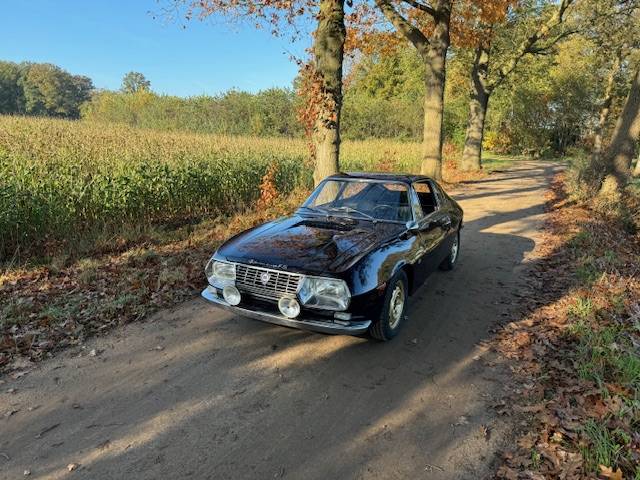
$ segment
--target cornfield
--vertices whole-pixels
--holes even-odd
[[[149,226],[188,222],[215,215],[228,214],[255,204],[260,197],[260,185],[271,164],[278,193],[285,194],[298,187],[310,188],[312,180],[305,141],[301,139],[239,137],[144,130],[117,125],[38,118],[0,116],[0,261],[19,253],[47,251],[63,246],[72,247],[81,241],[86,242],[99,235],[115,235],[128,228],[144,229]],[[413,171],[419,164],[419,144],[373,140],[343,143],[342,163],[345,170],[373,169],[393,165],[396,170]]]

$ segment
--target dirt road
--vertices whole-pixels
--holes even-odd
[[[457,194],[466,213],[460,261],[454,272],[437,272],[413,298],[407,326],[393,342],[382,344],[360,338],[324,336],[264,324],[219,312],[197,298],[171,312],[163,312],[145,323],[132,325],[90,342],[85,349],[64,352],[18,379],[4,377],[0,389],[0,479],[22,478],[26,469],[32,478],[79,478],[316,479],[477,479],[483,476],[512,427],[490,407],[501,398],[506,369],[495,366],[482,342],[489,337],[489,327],[503,314],[527,282],[522,275],[540,233],[545,190],[554,168],[546,163],[520,162],[511,170],[474,183]],[[78,464],[71,473],[66,466]]]

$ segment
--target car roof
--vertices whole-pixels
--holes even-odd
[[[343,172],[327,177],[327,179],[343,179],[366,180],[389,181],[398,181],[410,184],[417,181],[431,180],[432,178],[422,175],[403,173],[373,172]]]

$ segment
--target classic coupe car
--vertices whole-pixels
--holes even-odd
[[[208,285],[201,295],[213,304],[241,315],[276,324],[321,332],[354,335],[366,333],[379,340],[389,340],[397,335],[406,318],[408,296],[424,283],[428,275],[438,268],[451,271],[459,257],[463,210],[435,181],[423,176],[374,173],[342,173],[325,178],[294,214],[249,229],[229,239],[216,251],[205,268]]]

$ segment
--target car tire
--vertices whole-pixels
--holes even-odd
[[[440,269],[443,270],[448,271],[452,270],[455,266],[459,257],[460,249],[460,231],[458,230],[451,248],[449,254],[443,261],[440,265]]]
[[[386,341],[390,340],[396,336],[400,330],[405,320],[408,298],[408,280],[405,272],[401,269],[392,278],[389,282],[385,293],[384,304],[380,317],[373,323],[369,329],[370,335],[374,338],[381,341]]]

